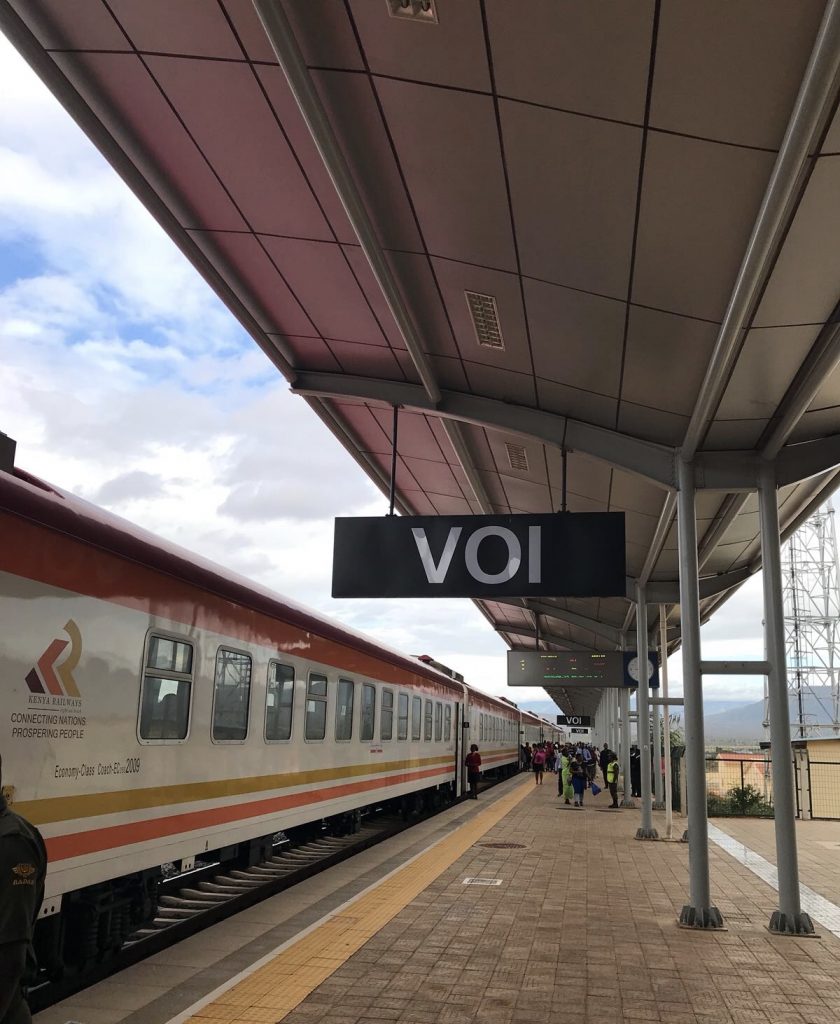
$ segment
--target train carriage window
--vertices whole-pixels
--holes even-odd
[[[446,704],[444,711],[444,741],[449,743],[451,736],[452,712],[452,705]]]
[[[361,741],[372,741],[374,737],[376,696],[376,688],[371,684],[364,683],[362,687],[362,695],[361,716],[360,737]]]
[[[411,728],[412,740],[421,740],[422,713],[422,699],[418,696],[412,698],[412,719]]]
[[[339,679],[337,692],[336,707],[335,740],[340,741],[349,741],[352,737],[352,730],[355,686],[352,680]]]
[[[213,741],[244,741],[247,736],[250,698],[252,662],[250,656],[225,648],[219,648],[216,659],[212,736]]]
[[[407,740],[408,736],[409,704],[409,695],[405,693],[399,693],[398,716],[398,740]]]
[[[387,689],[383,689],[381,699],[380,724],[380,740],[387,741],[392,739],[393,731],[393,719],[394,697],[393,691]]]
[[[326,728],[327,694],[327,676],[312,673],[309,677],[307,689],[304,735],[306,740],[324,740]]]
[[[142,740],[182,740],[187,738],[192,684],[193,648],[191,644],[164,637],[152,635],[149,639],[146,661],[141,689],[139,735]]]
[[[435,742],[440,742],[442,739],[443,706],[440,702],[436,702],[435,707],[434,730],[434,738]]]
[[[293,667],[272,661],[269,665],[266,698],[265,738],[266,742],[286,741],[291,738],[295,675]]]
[[[425,701],[424,724],[424,735],[423,737],[425,741],[432,741],[433,721],[433,703],[430,699]]]

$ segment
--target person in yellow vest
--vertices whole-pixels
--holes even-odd
[[[617,755],[610,751],[606,769],[606,781],[612,800],[611,808],[619,808],[617,797],[617,790],[619,770],[619,761]]]

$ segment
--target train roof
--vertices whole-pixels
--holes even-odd
[[[256,610],[282,619],[290,624],[445,685],[458,693],[462,693],[462,685],[437,669],[350,628],[197,554],[193,553],[85,500],[16,467],[12,473],[0,471],[0,510],[25,518],[119,556],[188,582],[200,588]],[[473,691],[505,708],[506,701],[469,687]]]

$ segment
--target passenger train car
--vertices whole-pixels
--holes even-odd
[[[345,828],[367,809],[391,804],[407,813],[459,798],[465,790],[463,758],[471,743],[479,743],[486,772],[501,776],[518,770],[520,743],[556,737],[556,728],[508,701],[480,693],[441,665],[405,656],[161,540],[22,471],[0,474],[0,666],[0,740],[4,788],[15,809],[38,826],[45,838],[50,861],[38,943],[55,965],[102,955],[154,915],[162,864],[188,870],[197,858],[253,864],[270,854],[272,836],[323,820],[325,828]]]

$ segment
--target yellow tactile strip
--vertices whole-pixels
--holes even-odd
[[[457,829],[359,895],[319,923],[256,964],[246,976],[211,995],[204,1005],[200,1003],[179,1016],[175,1021],[220,1022],[227,1024],[272,1024],[281,1020],[339,968],[383,927],[516,806],[533,788],[527,779]]]

